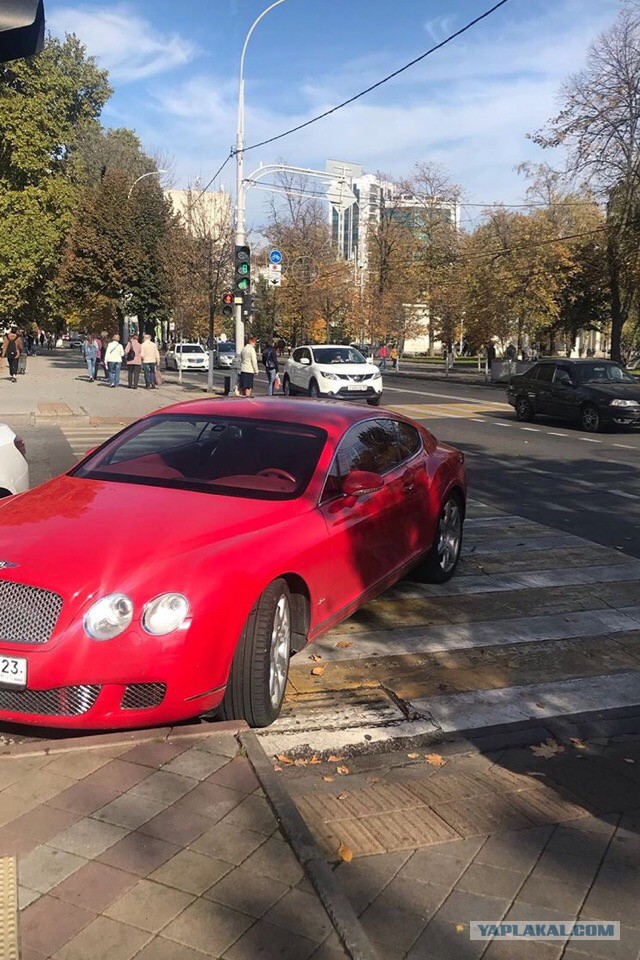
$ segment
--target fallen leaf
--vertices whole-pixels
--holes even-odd
[[[335,648],[344,649],[349,648],[352,644],[352,642],[348,641],[339,641],[339,642],[335,644]]]
[[[314,654],[309,658],[313,661],[317,662],[322,660],[322,656],[317,654]]]
[[[291,765],[295,762],[285,755],[276,755],[274,758],[282,764]]]
[[[282,767],[277,765],[274,766],[274,771],[277,772],[282,772]]]
[[[311,675],[316,676],[321,676],[323,675],[325,671],[325,667],[323,666],[317,666],[312,669],[311,674]]]
[[[333,755],[328,756],[328,762],[333,763],[337,763],[341,762],[344,758]]]
[[[300,767],[306,766],[308,763],[308,761],[304,759],[300,758],[293,761],[293,765]]]
[[[575,749],[583,750],[586,749],[586,745],[582,739],[573,737],[569,739]]]
[[[533,754],[537,757],[548,759],[565,751],[565,747],[558,743],[556,740],[550,738],[539,745],[535,745],[530,748]]]
[[[343,843],[341,843],[338,849],[338,854],[344,862],[350,862],[353,858],[353,851],[348,846]]]
[[[344,793],[340,794],[337,798],[339,800],[343,800],[347,798],[348,795]]]
[[[540,709],[544,709],[545,708],[545,704],[542,702],[537,702],[536,701],[535,706]]]
[[[342,766],[338,766],[336,769],[337,773],[341,775],[348,775],[350,771],[348,767],[343,765]]]
[[[458,932],[462,932],[465,930],[465,926],[462,924],[457,924],[456,927],[456,931]]]
[[[428,764],[437,767],[443,766],[446,762],[440,754],[425,754],[425,758]]]
[[[322,760],[315,755],[309,759],[308,763],[312,765],[322,764]]]
[[[332,782],[334,781],[334,777],[332,776],[323,776],[323,781],[328,782]]]
[[[623,758],[625,763],[626,762],[632,764],[636,762],[633,759],[629,758]]]
[[[412,753],[408,753],[407,756],[410,759],[415,759],[419,758],[419,753],[413,752]]]

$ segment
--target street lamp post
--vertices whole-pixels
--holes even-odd
[[[246,241],[245,209],[246,187],[244,180],[245,119],[244,114],[245,101],[244,82],[244,65],[247,48],[251,37],[259,22],[272,10],[286,0],[276,0],[255,19],[248,32],[243,47],[240,60],[236,150],[236,230],[235,239],[236,245],[244,245]],[[236,350],[240,351],[244,345],[244,329],[242,317],[242,304],[235,304],[235,334]]]
[[[151,171],[141,175],[134,182],[129,189],[127,199],[130,199],[134,188],[140,181],[148,177],[153,176],[158,176],[166,173],[169,171],[162,169],[159,170]]]

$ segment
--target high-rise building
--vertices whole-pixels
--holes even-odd
[[[181,190],[170,189],[165,191],[165,195],[171,202],[174,213],[180,216],[187,230],[193,234],[200,235],[208,233],[214,234],[230,225],[232,217],[232,205],[230,195],[224,191],[208,191],[202,192],[196,185],[193,189]]]
[[[342,259],[354,261],[359,269],[366,270],[368,265],[368,245],[371,226],[380,222],[381,217],[385,215],[400,219],[418,234],[424,230],[427,219],[432,223],[434,218],[439,218],[459,229],[459,206],[457,201],[430,197],[416,197],[409,193],[399,191],[397,185],[371,174],[365,174],[362,166],[338,161],[327,161],[325,169],[354,193],[355,201],[345,209],[345,205],[330,205],[330,219],[333,243]]]

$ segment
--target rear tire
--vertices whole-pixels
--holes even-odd
[[[521,422],[529,422],[533,421],[535,415],[531,404],[527,397],[521,395],[517,397],[515,406],[516,418]]]
[[[417,570],[418,579],[422,582],[441,584],[447,582],[455,573],[460,559],[463,536],[463,515],[464,511],[462,501],[459,495],[452,493],[447,498],[442,508],[433,545]]]
[[[232,663],[224,697],[218,711],[220,718],[228,720],[245,719],[251,727],[265,727],[272,723],[279,715],[285,691],[291,651],[292,627],[292,610],[290,592],[285,581],[280,578],[272,582],[261,595],[250,614],[239,641]]]
[[[580,411],[580,424],[583,431],[593,433],[601,431],[602,427],[601,417],[597,408],[594,404],[585,404]]]

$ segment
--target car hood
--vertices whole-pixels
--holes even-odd
[[[623,399],[634,400],[640,404],[640,384],[624,383],[610,383],[606,384],[594,383],[585,383],[581,385],[594,394],[604,399]]]
[[[333,364],[315,363],[315,367],[324,373],[329,372],[338,374],[355,375],[372,375],[378,372],[378,368],[371,364],[344,364],[340,363]]]
[[[0,579],[10,579],[57,592],[67,598],[87,596],[96,590],[114,591],[141,577],[147,582],[162,570],[189,571],[186,556],[202,548],[222,549],[233,539],[254,534],[297,513],[297,501],[257,500],[173,490],[151,486],[76,478],[63,475],[27,493],[0,503],[0,560],[12,565],[0,570]]]

